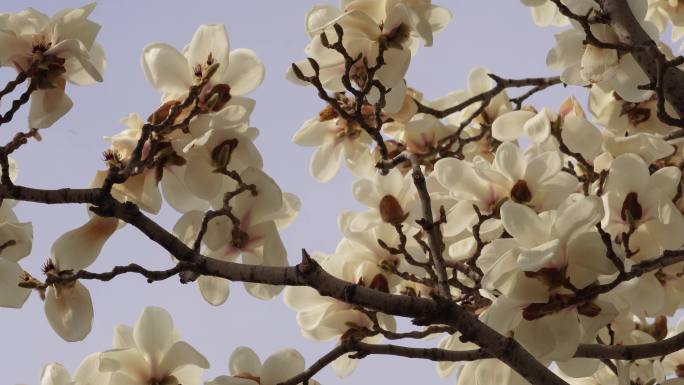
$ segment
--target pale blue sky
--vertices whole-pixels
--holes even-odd
[[[302,200],[302,210],[296,222],[282,234],[293,264],[297,262],[300,248],[332,252],[340,238],[336,217],[342,209],[358,208],[351,194],[351,177],[344,171],[328,184],[315,183],[307,171],[312,150],[291,144],[291,137],[306,119],[315,115],[323,107],[312,89],[291,85],[283,76],[290,62],[303,58],[303,49],[307,41],[303,23],[306,11],[321,0],[179,1],[101,0],[91,19],[103,25],[98,40],[104,47],[109,61],[102,85],[67,88],[76,105],[71,112],[43,134],[43,140],[18,151],[19,184],[45,188],[86,187],[96,170],[102,167],[101,152],[109,146],[101,137],[119,132],[123,127],[118,120],[133,111],[146,117],[158,104],[160,94],[145,82],[140,66],[140,50],[151,41],[163,41],[180,48],[188,42],[198,25],[205,23],[225,23],[233,47],[253,48],[265,64],[268,73],[262,86],[251,95],[258,101],[251,122],[262,131],[257,143],[265,161],[265,168],[285,191],[295,192]],[[204,374],[204,380],[227,373],[227,360],[235,346],[249,345],[263,358],[282,347],[294,347],[302,351],[309,365],[333,345],[310,341],[301,337],[294,313],[284,306],[280,297],[267,304],[245,294],[240,284],[231,284],[231,296],[226,304],[215,309],[203,301],[195,284],[182,286],[174,279],[150,285],[138,276],[121,278],[108,283],[86,282],[95,303],[95,323],[91,335],[82,343],[65,343],[51,330],[43,314],[41,300],[34,294],[20,311],[0,308],[0,371],[4,384],[37,384],[44,363],[60,361],[73,373],[83,356],[110,348],[114,324],[133,324],[145,305],[159,305],[170,311],[183,338],[206,355],[213,367]],[[481,64],[504,78],[551,75],[545,66],[546,53],[553,44],[553,30],[534,27],[528,10],[516,0],[444,0],[435,2],[449,8],[455,16],[450,26],[436,38],[434,47],[420,49],[409,70],[408,83],[433,98],[464,86],[470,68]],[[85,207],[72,206],[51,207],[22,203],[15,209],[21,220],[34,222],[35,240],[32,254],[22,261],[23,268],[38,276],[40,264],[48,257],[51,243],[64,232],[86,221]],[[372,356],[362,362],[346,384],[365,384],[385,382],[434,384],[453,383],[454,379],[439,380],[432,362]],[[134,262],[153,268],[170,267],[170,259],[163,250],[127,226],[111,239],[90,271],[105,271],[114,265]],[[0,12],[16,12],[30,5],[50,15],[61,8],[83,6],[84,1],[34,1],[2,0]],[[538,106],[556,108],[565,95],[560,87],[537,98]],[[3,139],[26,127],[26,114],[19,114],[13,123],[1,126],[0,135]],[[169,229],[180,214],[166,207],[157,218]],[[326,385],[344,383],[326,369],[317,378]],[[13,69],[0,69],[0,81],[14,76]],[[581,94],[578,88],[567,90]]]

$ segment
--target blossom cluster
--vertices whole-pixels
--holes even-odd
[[[305,15],[306,59],[293,63],[285,76],[298,85],[313,86],[326,105],[294,134],[294,143],[315,148],[310,167],[313,178],[326,183],[346,164],[356,179],[351,191],[365,211],[342,211],[338,220],[342,238],[332,253],[316,252],[308,262],[343,281],[381,293],[454,302],[504,337],[511,337],[539,361],[571,384],[677,384],[684,378],[684,355],[681,350],[661,357],[611,361],[576,356],[582,345],[637,345],[653,343],[684,332],[684,322],[668,326],[668,318],[684,306],[684,205],[681,173],[684,168],[684,124],[676,125],[675,111],[638,63],[636,51],[627,48],[606,20],[598,1],[522,0],[539,26],[566,26],[547,55],[547,65],[558,77],[506,80],[481,67],[471,70],[465,88],[430,101],[404,80],[418,46],[431,47],[451,19],[450,11],[427,0],[341,0],[339,7],[329,4],[315,6]],[[260,131],[249,123],[256,102],[246,96],[261,84],[266,70],[256,54],[248,49],[231,49],[224,25],[201,25],[182,51],[162,42],[144,47],[141,63],[147,81],[162,94],[160,106],[145,119],[135,112],[122,119],[126,129],[110,137],[103,170],[97,171],[89,187],[125,208],[132,206],[154,216],[165,202],[180,214],[171,234],[196,255],[218,261],[278,267],[289,266],[280,231],[296,218],[300,202],[263,171],[263,161],[254,141]],[[33,289],[42,297],[50,326],[66,341],[82,341],[91,331],[94,314],[91,296],[78,275],[95,261],[106,243],[125,222],[104,207],[90,207],[87,223],[62,235],[53,243],[44,282],[23,271],[17,263],[31,252],[32,226],[13,215],[11,199],[0,204],[0,307],[21,307]],[[95,41],[99,26],[89,19],[95,5],[65,10],[50,18],[32,9],[0,17],[0,65],[16,68],[18,83],[28,80],[31,105],[29,124],[35,131],[49,127],[72,107],[65,93],[66,81],[81,85],[103,80],[104,52]],[[117,327],[112,350],[87,356],[73,377],[56,362],[44,367],[41,384],[197,384],[209,363],[196,349],[180,339],[166,310],[147,307],[134,327]],[[306,338],[348,346],[347,342],[378,344],[385,338],[430,337],[430,327],[402,335],[394,316],[319,293],[313,286],[287,286],[283,296]],[[206,384],[277,384],[304,372],[304,358],[292,349],[281,350],[262,362],[252,350],[241,346],[230,356],[230,373]],[[438,362],[437,371],[443,378],[458,370],[458,384],[528,383],[521,375],[497,359],[487,358],[466,362]],[[675,37],[683,35],[684,19],[677,1],[626,1],[644,33],[656,41],[671,23]],[[571,96],[555,107],[529,104],[530,96],[556,84],[588,88],[588,101]],[[182,279],[197,282],[202,297],[212,305],[222,305],[229,296],[229,280],[219,276],[197,274]],[[475,350],[479,346],[451,328],[434,346],[447,351]],[[350,349],[330,360],[337,376],[350,375],[364,352]],[[267,300],[278,296],[284,287],[248,282],[244,288],[256,298]],[[16,165],[5,158],[1,183],[16,180]],[[510,98],[508,88],[533,86],[529,92]],[[673,66],[671,50],[663,45],[660,58]]]
[[[630,53],[588,44],[581,24],[562,15],[553,1],[524,1],[538,25],[571,25],[556,35],[557,45],[550,50],[547,63],[564,84],[591,87],[587,112],[576,97],[567,98],[560,106],[539,108],[510,99],[503,87],[483,101],[467,102],[503,84],[503,80],[478,67],[469,74],[468,89],[456,91],[436,100],[425,100],[419,92],[379,72],[406,74],[405,63],[415,52],[411,37],[418,32],[412,24],[405,23],[404,57],[394,53],[373,75],[373,88],[386,91],[382,105],[368,83],[368,74],[358,77],[359,68],[344,68],[345,51],[333,45],[335,28],[345,50],[365,72],[374,70],[376,50],[359,48],[351,37],[359,35],[357,19],[375,16],[370,1],[342,2],[341,10],[328,6],[314,7],[305,18],[312,41],[304,51],[311,60],[296,63],[289,75],[298,83],[317,86],[335,94],[318,116],[305,122],[292,140],[299,145],[316,147],[310,171],[319,182],[333,178],[343,160],[357,179],[353,186],[354,197],[368,210],[361,212],[342,212],[338,221],[343,238],[332,254],[318,254],[314,257],[327,272],[348,281],[396,295],[435,296],[438,290],[427,231],[412,169],[405,161],[383,172],[382,145],[390,156],[404,156],[420,164],[432,202],[432,217],[440,227],[442,254],[451,278],[451,296],[498,332],[517,341],[545,365],[555,362],[562,376],[571,382],[588,380],[604,384],[608,368],[598,360],[574,357],[579,345],[599,341],[608,344],[633,344],[659,341],[669,332],[664,320],[682,306],[683,268],[680,263],[640,273],[643,266],[684,245],[684,225],[681,178],[682,144],[667,137],[678,129],[658,119],[657,92],[640,87],[649,81]],[[287,287],[284,301],[297,312],[303,335],[316,340],[358,338],[358,329],[367,342],[383,337],[374,330],[396,331],[393,319],[318,295],[310,288]],[[482,384],[495,377],[508,384],[527,382],[499,360],[482,360],[469,363],[439,363],[438,370],[443,377],[460,367],[459,384]],[[619,375],[639,383],[663,380],[677,371],[669,355],[665,360],[639,360],[619,367]],[[666,10],[665,2],[629,2],[635,17],[657,38],[658,30],[651,23],[655,9]],[[450,350],[476,349],[478,345],[464,342],[458,332],[442,340],[438,347]],[[596,2],[563,2],[575,15],[601,14]],[[592,31],[601,42],[617,44],[619,39],[608,25],[597,23]],[[353,367],[339,359],[332,366],[340,376],[348,374]],[[386,26],[397,9],[395,2],[386,1]],[[444,117],[438,113],[456,105],[467,105]],[[434,23],[433,34],[442,29],[442,23]],[[373,129],[382,134],[380,143],[373,136]],[[613,290],[602,290],[615,282]]]
[[[112,146],[103,154],[108,168],[97,172],[91,183],[95,189],[109,185],[111,195],[121,202],[135,203],[143,211],[157,215],[165,201],[182,215],[172,231],[191,248],[197,241],[200,252],[218,260],[233,261],[241,255],[245,263],[275,266],[287,266],[287,255],[278,231],[293,221],[300,206],[296,195],[284,193],[262,169],[263,161],[253,142],[260,131],[249,124],[255,101],[245,96],[259,86],[264,77],[264,66],[253,51],[243,48],[231,50],[224,25],[201,25],[182,52],[167,44],[154,42],[143,49],[142,66],[148,82],[162,93],[160,108],[145,119],[133,112],[121,121],[127,129],[107,139]],[[86,74],[98,81],[104,64],[101,47],[94,41],[100,26],[88,19],[95,5],[91,4],[82,8],[65,10],[50,19],[30,8],[17,14],[2,14],[2,35],[16,51],[3,51],[3,64],[14,66],[35,85],[29,124],[37,129],[46,127],[69,110],[58,105],[71,103],[64,93],[64,78],[76,84],[85,84]],[[15,262],[30,253],[31,225],[18,222],[9,204],[3,204],[3,239],[12,240],[2,258],[3,306],[21,307],[32,287],[38,289],[45,302],[45,313],[52,328],[66,341],[78,341],[86,337],[92,328],[93,304],[88,289],[80,281],[62,279],[86,268],[94,262],[108,239],[122,224],[119,219],[93,214],[85,224],[62,235],[53,244],[50,257],[43,270],[50,283],[45,284],[23,272]],[[196,279],[202,295],[211,305],[219,305],[226,301],[229,291],[227,279],[203,276]],[[246,290],[259,299],[271,299],[281,291],[280,287],[246,283]],[[198,237],[207,209],[215,213],[204,225],[203,237]],[[45,97],[60,98],[61,102],[43,102]],[[41,125],[35,122],[49,120],[50,124]],[[24,281],[21,288],[15,285],[20,279]],[[152,128],[164,127],[151,134]]]
[[[181,340],[179,332],[174,326],[171,316],[165,309],[157,307],[147,307],[139,317],[134,326],[118,325],[114,330],[111,349],[88,355],[81,363],[72,376],[64,366],[56,362],[48,364],[44,367],[40,377],[40,385],[88,385],[111,384],[146,385],[151,384],[178,385],[201,385],[202,370],[210,367],[206,358],[186,341]],[[293,349],[283,349],[272,354],[262,363],[257,354],[248,347],[238,347],[231,354],[228,365],[230,375],[223,375],[204,383],[208,385],[276,385],[303,371],[305,366],[304,360],[300,353]],[[310,384],[319,385],[315,380],[310,380]]]

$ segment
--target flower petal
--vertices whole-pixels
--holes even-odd
[[[58,292],[53,285],[47,289],[44,309],[47,318],[51,326],[60,337],[69,342],[80,341],[84,339],[91,331],[93,318],[93,307],[91,297],[87,288],[79,282],[75,282],[73,287],[61,287]]]

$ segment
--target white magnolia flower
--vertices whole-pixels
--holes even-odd
[[[144,167],[141,172],[136,175],[131,176],[123,183],[113,184],[111,194],[119,201],[130,201],[136,204],[143,210],[155,214],[161,209],[162,201],[161,194],[158,187],[159,177],[168,164],[179,163],[178,156],[174,153],[169,151],[158,167],[152,168]],[[115,162],[121,167],[126,167],[131,160],[132,155],[142,131],[144,123],[137,113],[132,113],[120,121],[129,128],[113,136],[104,138],[112,143],[110,148],[105,154],[105,159],[108,163]],[[90,183],[90,187],[101,187],[110,170],[106,169],[97,171],[95,176]],[[155,154],[150,154],[151,146],[149,140],[144,146],[141,160]]]
[[[104,52],[95,39],[100,29],[98,24],[88,19],[96,4],[92,3],[80,8],[62,10],[50,18],[32,8],[25,9],[17,14],[0,14],[0,46],[4,47],[0,55],[0,66],[14,66],[18,71],[27,73],[37,90],[33,93],[29,115],[29,126],[33,128],[47,128],[69,111],[73,104],[71,100],[64,92],[67,81],[77,85],[84,85],[102,81],[102,74],[105,65]]]
[[[44,268],[44,273],[49,276],[59,276],[65,272],[82,270],[93,263],[99,254],[104,244],[118,227],[118,219],[94,216],[85,224],[60,236],[53,245],[51,252],[52,256]],[[50,285],[47,289],[45,299],[45,314],[51,326],[60,337],[70,342],[83,340],[89,333],[92,327],[93,315],[93,307],[91,297],[87,288],[78,281],[72,281],[65,283],[57,283]]]
[[[244,192],[231,199],[232,215],[240,222],[237,228],[232,219],[224,215],[212,219],[208,224],[206,234],[202,240],[208,257],[231,262],[241,255],[244,263],[257,265],[278,266],[287,266],[287,254],[277,229],[289,224],[298,211],[298,200],[290,194],[284,196],[277,184],[261,170],[249,167],[240,175],[244,183],[256,185],[257,196],[252,196],[250,192]],[[198,280],[199,288],[204,298],[213,305],[219,305],[225,302],[229,294],[228,280],[222,278],[202,276]],[[190,211],[180,218],[173,230],[186,244],[192,245],[200,229],[204,214],[199,211]],[[271,299],[283,289],[279,286],[245,283],[245,287],[249,293],[260,299]],[[223,207],[222,198],[214,202],[214,207],[219,208]]]
[[[340,25],[344,31],[343,44],[349,55],[354,58],[360,56],[365,59],[357,61],[350,71],[350,78],[360,87],[364,87],[368,77],[368,68],[376,65],[379,54],[382,49],[384,64],[377,71],[374,76],[386,89],[390,90],[386,96],[386,111],[396,112],[401,108],[406,92],[406,87],[403,80],[411,59],[411,19],[414,15],[404,3],[392,1],[394,5],[386,11],[381,8],[383,2],[363,1],[343,1],[343,11],[331,6],[314,7],[306,17],[306,28],[312,40],[306,47],[305,52],[309,58],[316,60],[320,67],[320,79],[325,88],[335,92],[345,92],[345,87],[341,78],[345,73],[345,59],[333,49],[326,48],[322,36],[330,43],[336,42],[338,38],[333,28],[334,23]],[[294,64],[307,76],[313,75],[314,71],[307,59]],[[380,92],[374,85],[368,95],[368,102],[373,104],[379,100]],[[298,84],[302,84],[290,67],[288,78]]]
[[[450,158],[442,159],[435,164],[435,174],[439,183],[449,190],[453,196],[460,200],[470,201],[470,210],[465,206],[456,205],[464,211],[472,211],[472,203],[477,204],[484,213],[490,212],[503,198],[509,198],[516,202],[529,205],[539,212],[555,208],[571,193],[575,191],[578,185],[577,179],[568,173],[560,171],[562,166],[560,153],[556,151],[548,151],[537,154],[530,152],[524,154],[518,146],[510,142],[505,142],[497,149],[494,162],[490,163],[481,158],[475,158],[472,163]],[[455,223],[464,221],[455,216]]]
[[[630,249],[639,251],[632,260],[649,259],[656,256],[662,249],[671,250],[679,248],[683,243],[681,235],[684,231],[684,218],[672,201],[681,177],[681,171],[676,167],[663,167],[651,175],[646,163],[635,154],[622,154],[612,161],[609,174],[605,183],[605,192],[602,196],[606,214],[602,221],[603,228],[614,236],[619,236],[624,232],[634,231],[630,238]]]
[[[99,361],[99,353],[95,353],[86,357],[81,363],[79,367],[72,378],[68,370],[61,364],[55,362],[45,365],[41,372],[40,385],[85,385],[108,384],[110,379],[108,373],[103,373],[98,371]]]
[[[359,170],[366,170],[372,166],[372,160],[370,154],[369,146],[372,140],[368,134],[356,123],[350,123],[341,117],[329,119],[322,116],[306,121],[293,137],[293,142],[302,146],[313,146],[317,147],[312,157],[310,167],[311,173],[315,179],[321,182],[326,182],[333,178],[337,173],[343,160],[352,171]]]
[[[358,202],[370,209],[358,214],[350,224],[350,230],[354,232],[364,231],[381,223],[399,224],[405,221],[410,214],[409,205],[416,195],[415,185],[410,174],[403,175],[399,169],[393,168],[386,176],[376,172],[369,178],[363,178],[356,181],[353,185],[353,193]]]
[[[113,349],[104,352],[99,355],[99,372],[110,373],[111,377],[109,384],[145,385],[154,384],[169,384],[200,385],[202,369],[209,369],[209,364],[205,357],[185,341],[181,341],[170,314],[166,310],[156,307],[147,307],[140,316],[133,328],[121,325],[115,329]]]
[[[203,113],[217,113],[230,104],[243,104],[244,102],[240,96],[250,93],[260,85],[264,77],[265,71],[264,66],[252,50],[241,48],[230,51],[230,47],[227,33],[223,24],[200,25],[190,43],[180,52],[170,45],[163,43],[152,43],[143,49],[142,64],[145,75],[150,84],[163,93],[162,102],[172,103],[183,101],[187,95],[190,87],[194,85],[211,71],[215,71],[208,82],[199,93],[200,106]]]
[[[633,135],[639,133],[648,133],[665,135],[673,131],[676,127],[669,126],[661,121],[657,116],[657,99],[655,93],[651,92],[645,94],[643,99],[636,101],[628,101],[623,99],[617,94],[611,90],[607,90],[600,87],[592,87],[589,99],[589,109],[596,119],[596,123],[604,126],[609,131],[613,133],[617,136]],[[667,111],[672,115],[675,115],[670,104],[666,104]]]
[[[639,85],[648,83],[647,77],[630,53],[623,53],[619,55],[615,49],[605,49],[584,43],[586,36],[578,22],[572,21],[573,28],[556,34],[556,45],[549,53],[547,57],[547,64],[551,69],[561,72],[561,79],[565,84],[582,85],[595,84],[606,89],[614,90],[625,100],[635,102],[643,100],[648,91],[638,89]],[[593,24],[591,29],[594,36],[601,41],[608,43],[619,43],[619,39],[612,29],[606,24]],[[629,5],[637,20],[642,21],[642,25],[649,32],[654,32],[655,28],[643,22],[646,12],[646,1],[629,0]],[[590,9],[596,7],[595,2],[579,1],[577,5],[576,14],[586,15]]]
[[[205,133],[187,143],[183,149],[182,155],[187,159],[184,174],[184,183],[192,194],[203,200],[213,200],[233,180],[215,171],[227,169],[240,173],[244,171],[247,167],[262,168],[263,164],[262,157],[253,142],[259,131],[254,127],[243,124],[232,127],[217,127],[208,129]]]
[[[247,347],[242,346],[235,349],[230,357],[229,364],[229,370],[230,376],[220,376],[211,381],[206,382],[205,385],[276,385],[285,381],[299,374],[305,370],[305,361],[301,354],[295,349],[283,349],[272,354],[262,363],[259,358],[253,350]],[[316,380],[309,379],[309,384],[314,385],[320,385]]]

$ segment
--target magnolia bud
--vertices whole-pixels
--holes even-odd
[[[379,207],[380,215],[383,221],[392,224],[399,224],[405,220],[407,216],[404,212],[400,204],[396,198],[392,195],[386,195],[380,200]]]

